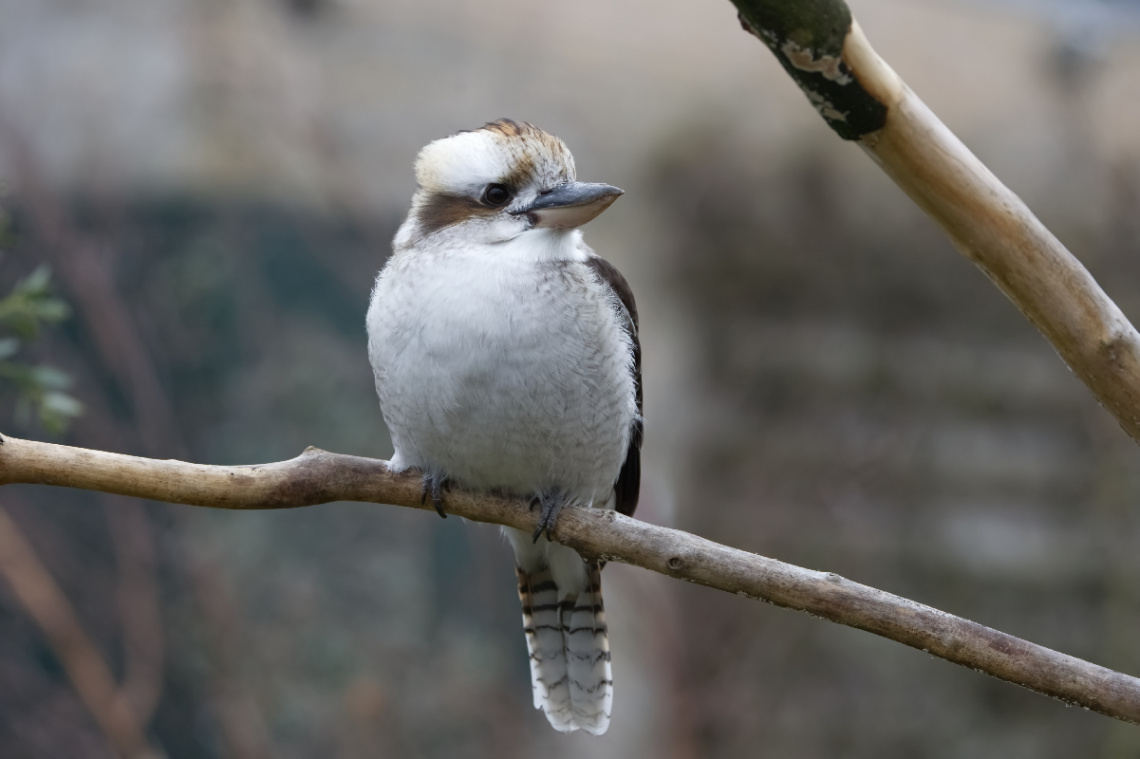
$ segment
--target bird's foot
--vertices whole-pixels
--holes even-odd
[[[564,498],[560,491],[556,490],[545,491],[535,495],[530,501],[530,509],[533,510],[536,505],[540,506],[540,513],[537,526],[533,534],[533,541],[536,542],[545,532],[547,539],[552,539],[552,533],[555,528],[558,516],[565,502]]]
[[[421,496],[421,505],[425,503],[429,494],[430,494],[434,508],[443,519],[447,516],[443,508],[443,493],[451,491],[451,481],[445,476],[431,472],[423,474]]]

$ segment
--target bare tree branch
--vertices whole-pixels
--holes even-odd
[[[934,114],[872,48],[843,0],[733,0],[747,29],[767,45],[831,127],[844,139],[856,140],[909,197],[941,225],[960,252],[980,267],[1054,346],[1061,357],[1133,439],[1140,442],[1140,334],[1079,261],[1044,226],[1012,191],[1003,185]]]
[[[32,546],[4,509],[0,507],[0,572],[44,633],[81,699],[93,715],[111,745],[126,759],[155,759],[164,755],[148,742],[139,719],[116,683],[109,667],[76,618],[71,604],[38,558]]]
[[[568,508],[560,516],[555,538],[585,556],[626,563],[721,590],[791,608],[888,638],[993,676],[1121,720],[1140,723],[1140,680],[1054,651],[912,601],[824,572],[809,570],[731,548],[677,530],[651,525],[611,512]],[[209,466],[170,460],[162,461],[8,437],[0,447],[0,484],[28,483],[82,488],[177,503],[238,510],[294,508],[341,500],[383,503],[431,510],[431,504],[421,504],[421,480],[415,473],[390,473],[384,461],[311,449],[288,461],[248,466]],[[444,499],[447,512],[473,520],[532,530],[537,520],[524,501],[483,493],[453,491]]]
[[[143,507],[139,502],[103,493],[101,501],[115,556],[118,577],[117,604],[124,641],[124,670],[122,694],[133,707],[140,724],[148,725],[160,701],[163,687],[163,660],[164,644],[159,594],[157,549]]]

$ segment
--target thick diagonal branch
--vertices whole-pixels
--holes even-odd
[[[959,140],[875,52],[843,0],[734,0],[745,28],[766,44],[838,136],[857,141],[891,178],[943,228],[959,251],[981,268],[1051,343],[1065,362],[1132,438],[1140,442],[1140,335],[1085,268],[1007,187]]]
[[[1039,692],[1126,721],[1140,723],[1140,680],[829,573],[809,570],[721,545],[678,530],[651,525],[611,512],[569,508],[561,514],[554,537],[586,556],[626,563],[735,594],[810,613],[838,623],[862,629]],[[291,508],[342,500],[374,502],[431,510],[431,503],[421,504],[421,478],[415,473],[391,473],[384,461],[333,453],[311,448],[292,460],[253,466],[213,466],[143,458],[6,437],[0,448],[0,484],[28,483],[81,488],[183,504],[239,510]],[[446,511],[469,519],[533,531],[537,515],[521,500],[455,490],[445,496]]]

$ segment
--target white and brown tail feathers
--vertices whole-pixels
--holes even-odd
[[[517,567],[524,626],[529,652],[535,708],[542,708],[551,724],[557,731],[568,732],[580,729],[595,735],[603,734],[609,726],[613,694],[609,645],[601,592],[599,564],[587,564],[588,581],[586,588],[576,596],[566,595],[563,599],[548,567],[529,572]]]

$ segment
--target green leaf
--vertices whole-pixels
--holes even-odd
[[[14,355],[20,350],[21,344],[21,340],[11,337],[6,338],[0,338],[0,360],[6,359]]]
[[[83,412],[83,406],[80,401],[67,394],[55,391],[50,391],[44,394],[41,404],[41,414],[48,413],[56,414],[62,417],[77,417]]]
[[[21,393],[25,393],[35,388],[37,384],[33,376],[32,369],[26,365],[18,362],[10,361],[0,361],[0,378],[4,378],[19,384]]]
[[[58,322],[71,316],[71,309],[66,302],[52,294],[50,269],[42,264],[16,284],[9,295],[0,299],[0,328],[15,336],[0,337],[0,380],[9,380],[15,387],[15,415],[17,423],[23,427],[36,416],[43,428],[54,435],[64,432],[70,420],[83,412],[83,406],[78,400],[64,392],[71,384],[71,378],[59,369],[46,365],[30,366],[13,358],[22,347],[22,340],[31,340],[36,336],[41,324]]]
[[[53,367],[45,365],[39,365],[31,369],[32,380],[39,386],[45,389],[58,390],[65,389],[71,385],[71,379],[67,374]]]
[[[33,310],[35,315],[41,320],[47,322],[58,322],[68,318],[71,314],[71,309],[69,305],[61,299],[50,297],[33,304]]]
[[[24,303],[17,301],[0,305],[0,321],[7,327],[9,331],[14,332],[22,338],[29,340],[35,337],[37,332],[37,320],[27,310]],[[10,296],[6,301],[12,301],[14,297]],[[9,308],[2,308],[6,304]]]
[[[50,279],[50,268],[45,264],[41,264],[27,276],[23,280],[19,281],[14,289],[13,293],[30,294],[40,294],[45,295],[49,293]]]

